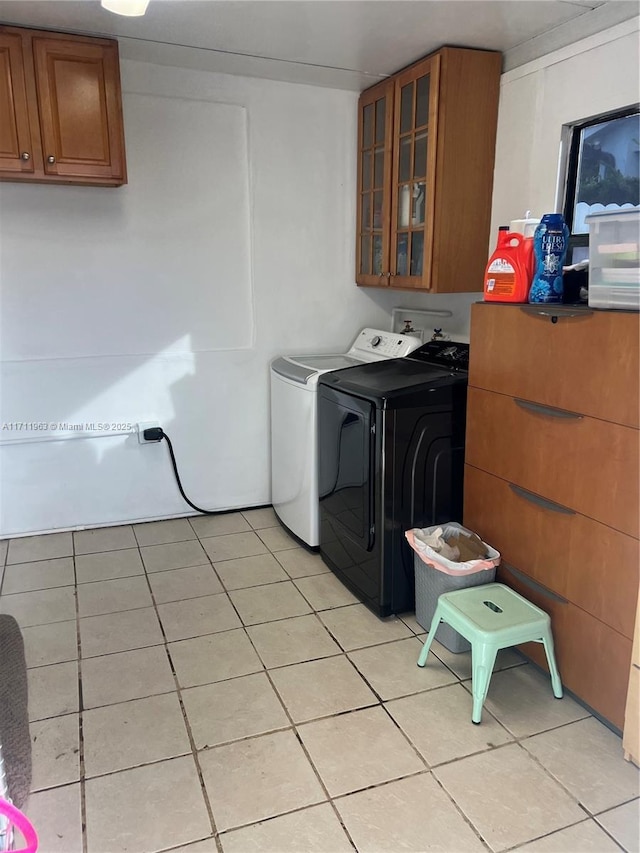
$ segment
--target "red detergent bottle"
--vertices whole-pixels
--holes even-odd
[[[532,278],[534,262],[533,247],[533,238],[525,238],[522,234],[509,231],[509,226],[499,226],[497,246],[490,258],[485,271],[484,282],[484,301],[526,303]]]

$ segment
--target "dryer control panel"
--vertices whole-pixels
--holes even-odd
[[[423,344],[418,337],[368,328],[364,328],[361,332],[354,343],[349,354],[353,354],[364,360],[375,360],[385,358],[405,357]]]
[[[454,343],[447,341],[430,341],[422,346],[416,352],[412,353],[411,358],[414,359],[456,370],[463,370],[467,371],[469,367],[469,344],[458,342]]]

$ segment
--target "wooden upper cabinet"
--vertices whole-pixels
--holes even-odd
[[[393,82],[386,81],[367,90],[361,97],[359,103],[358,146],[358,183],[356,264],[359,272],[358,283],[373,286],[388,285],[389,230],[387,226],[390,216],[391,163],[393,119]]]
[[[5,172],[30,174],[34,170],[24,71],[24,61],[22,39],[19,34],[0,32],[0,171]]]
[[[365,92],[360,96],[358,136],[358,202],[356,280],[359,285],[437,292],[464,292],[482,290],[484,269],[487,261],[501,57],[499,53],[459,48],[444,48]]]
[[[45,182],[119,186],[126,183],[126,170],[117,42],[110,40],[1,27],[0,35],[0,178],[7,180],[34,180]]]

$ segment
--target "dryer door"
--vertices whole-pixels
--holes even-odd
[[[373,501],[373,477],[375,408],[371,402],[321,386],[318,403],[318,475],[321,512],[329,517],[332,524],[344,529],[350,539],[366,550],[370,550],[373,545],[374,506]]]

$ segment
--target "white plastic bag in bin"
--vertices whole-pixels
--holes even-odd
[[[501,559],[500,552],[483,542],[487,549],[488,557],[464,562],[455,562],[447,559],[427,545],[424,539],[434,533],[438,528],[442,528],[444,536],[448,538],[450,534],[456,536],[471,536],[472,532],[456,522],[452,522],[447,524],[434,526],[422,529],[416,528],[406,531],[404,535],[414,551],[423,562],[449,575],[461,576],[495,568],[500,564]]]

